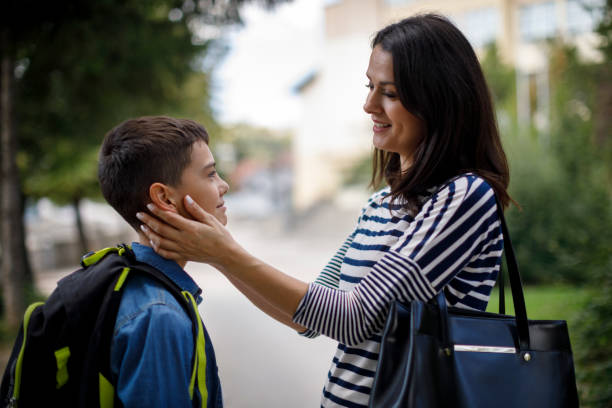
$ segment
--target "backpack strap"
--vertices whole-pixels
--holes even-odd
[[[93,252],[89,252],[82,256],[80,264],[81,263],[82,268],[86,268],[97,263],[108,254],[116,252],[120,256],[126,255],[133,258],[135,261],[135,256],[132,251],[130,246],[126,244],[120,244],[116,247],[110,247],[100,250]]]
[[[192,307],[192,314],[196,316],[194,321],[192,316],[192,321],[197,322],[197,333],[194,333],[195,347],[193,355],[194,356],[189,389],[190,397],[193,400],[194,387],[197,381],[198,390],[200,394],[203,407],[207,406],[208,392],[206,385],[206,371],[207,361],[205,351],[206,344],[203,326],[198,310],[196,301],[191,293],[187,291],[182,291],[183,296],[185,297]]]
[[[93,276],[104,274],[110,274],[114,277],[108,282],[88,347],[89,352],[84,363],[82,384],[79,388],[79,406],[86,406],[106,408],[123,406],[117,397],[112,381],[110,359],[110,351],[117,314],[123,294],[122,290],[131,270],[131,250],[128,245],[120,245],[88,253],[82,257],[81,264],[86,271]]]
[[[1,394],[9,400],[1,401],[9,406],[15,406],[19,400],[21,388],[22,369],[24,354],[28,338],[28,327],[32,313],[36,309],[44,304],[44,302],[34,302],[26,309],[20,330],[12,352],[11,359],[9,359],[9,365],[14,354],[16,357],[12,367],[6,367],[5,376],[10,378],[3,378],[2,385],[3,389]]]
[[[188,315],[192,323],[192,333],[194,341],[191,378],[189,387],[190,397],[193,401],[196,384],[202,401],[202,406],[206,406],[207,401],[205,340],[203,324],[195,300],[190,292],[184,291],[175,283],[159,270],[145,263],[139,262],[129,245],[123,244],[116,247],[103,249],[94,253],[86,254],[82,259],[81,263],[87,267],[96,265],[104,259],[104,265],[110,261],[115,269],[120,269],[115,280],[109,287],[104,304],[108,305],[107,310],[100,310],[101,315],[94,330],[96,344],[92,345],[91,350],[99,350],[85,372],[90,385],[83,390],[82,397],[89,403],[85,406],[93,406],[92,395],[99,395],[99,401],[95,401],[96,405],[99,403],[101,407],[109,407],[121,405],[111,380],[110,351],[116,317],[126,281],[134,273],[143,273],[163,285],[176,299]],[[96,393],[86,389],[99,391]]]

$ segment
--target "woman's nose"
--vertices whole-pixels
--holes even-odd
[[[364,111],[369,114],[374,113],[380,110],[378,106],[374,92],[370,91],[367,96],[365,102],[363,106]]]

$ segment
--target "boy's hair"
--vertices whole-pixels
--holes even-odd
[[[194,121],[186,119],[179,119],[163,116],[146,116],[125,121],[111,130],[106,134],[99,153],[98,177],[102,193],[107,202],[138,232],[140,223],[135,213],[146,211],[146,204],[150,203],[149,192],[150,185],[157,182],[176,187],[180,182],[183,171],[190,164],[193,144],[201,140],[208,145],[209,137],[204,127]]]

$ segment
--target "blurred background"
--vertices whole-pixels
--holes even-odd
[[[569,320],[582,407],[612,407],[612,52],[612,0],[157,0],[145,2],[134,0],[62,0],[47,2],[6,0],[0,5],[1,33],[0,113],[1,119],[1,292],[0,353],[3,368],[27,302],[49,295],[59,278],[76,269],[82,253],[134,239],[134,232],[103,202],[96,180],[97,152],[105,132],[131,116],[163,114],[196,119],[207,127],[219,171],[231,186],[226,198],[230,230],[245,247],[269,263],[298,278],[312,281],[350,232],[370,191],[371,121],[362,109],[372,33],[389,23],[418,12],[433,11],[446,15],[467,35],[481,60],[497,109],[497,117],[511,169],[511,196],[520,204],[506,212],[522,272],[530,318]],[[186,267],[205,291],[201,311],[216,348],[227,407],[316,407],[336,344],[327,339],[306,340],[260,313],[211,267],[191,263]],[[496,294],[489,308],[496,311]]]

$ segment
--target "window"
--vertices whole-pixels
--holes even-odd
[[[569,0],[567,3],[567,21],[568,31],[573,34],[593,31],[601,17],[602,0],[592,0],[588,1],[582,0]]]
[[[415,0],[385,0],[385,3],[391,6],[397,6],[410,4],[415,2]]]
[[[555,3],[549,0],[548,2],[532,4],[523,6],[519,9],[519,30],[521,38],[525,41],[530,41],[539,40],[552,37],[556,34],[556,20]]]
[[[465,13],[456,20],[459,27],[463,32],[474,47],[479,48],[496,41],[501,24],[500,11],[494,7],[487,7],[473,10]]]

